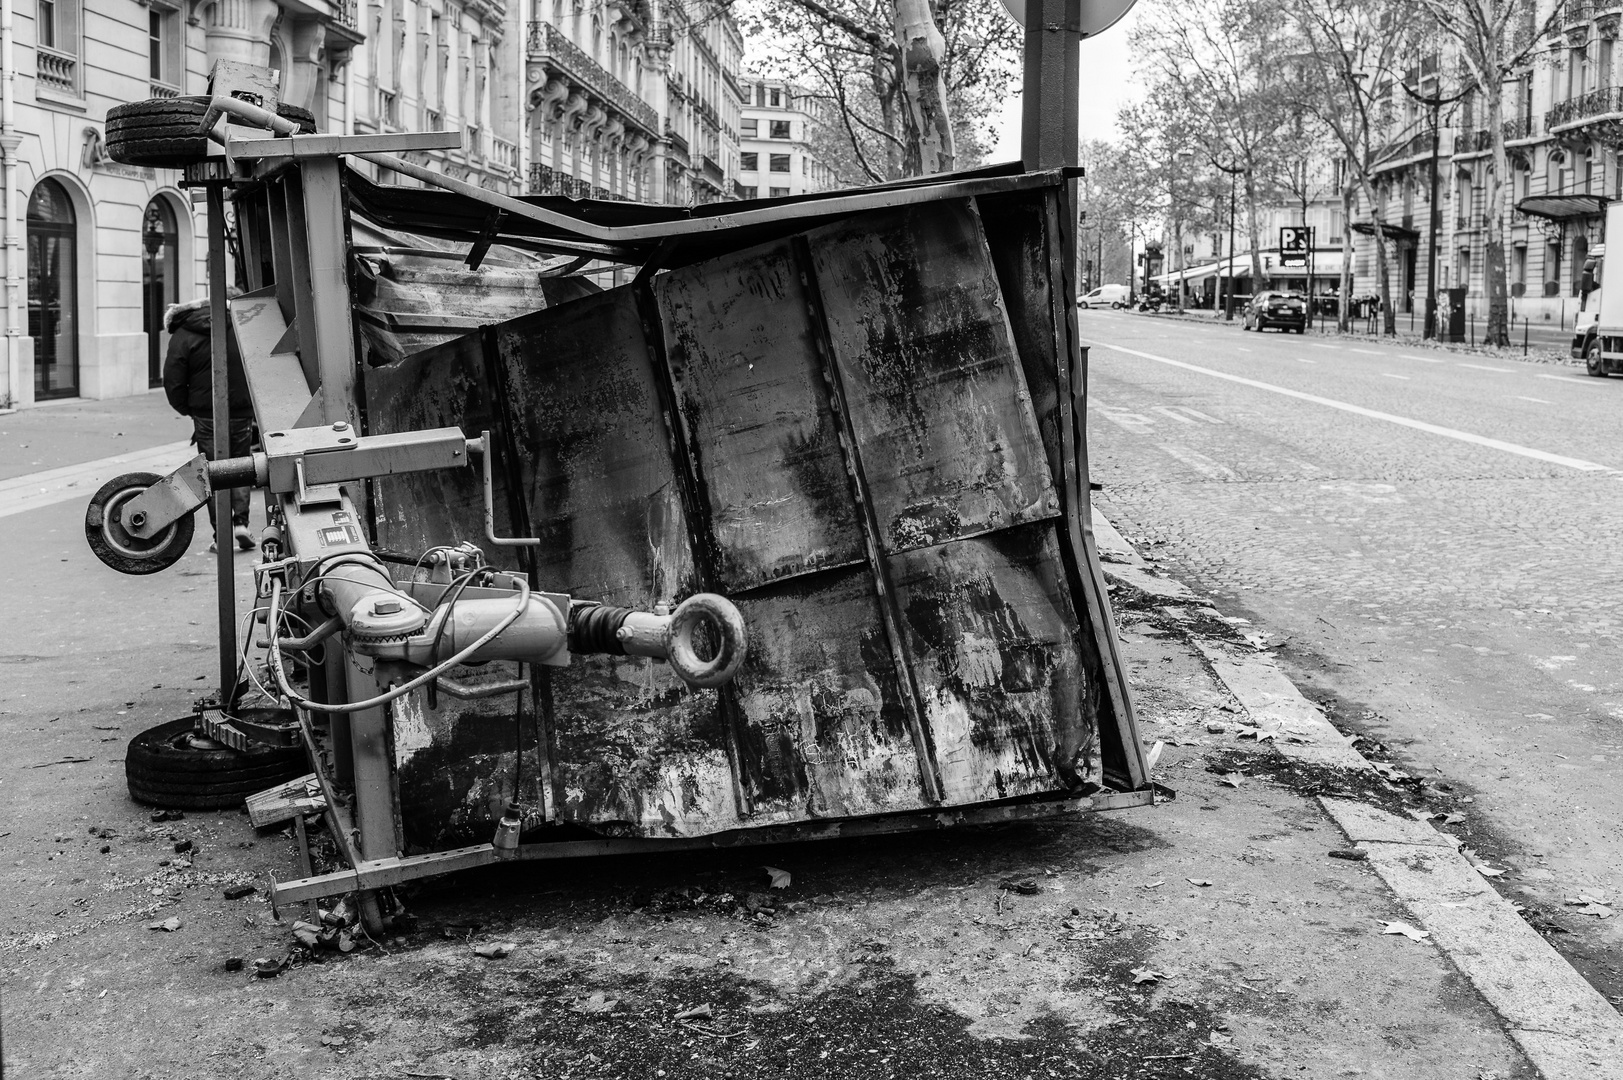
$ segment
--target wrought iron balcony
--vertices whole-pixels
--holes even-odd
[[[1485,152],[1492,149],[1492,141],[1491,132],[1485,128],[1470,132],[1463,132],[1456,135],[1454,141],[1454,151],[1455,155]]]
[[[674,148],[680,151],[684,158],[689,154],[689,145],[685,137],[675,131],[668,118],[664,124],[664,135]]]
[[[613,108],[650,133],[659,131],[659,119],[654,109],[570,40],[556,27],[543,21],[531,21],[528,25],[527,51],[531,60],[543,62],[567,78],[595,94]]]
[[[1504,122],[1502,126],[1504,138],[1506,142],[1535,138],[1541,134],[1539,118],[1534,116],[1528,115]]]
[[[1545,114],[1545,129],[1553,134],[1559,129],[1623,116],[1623,87],[1605,87],[1559,103]]]
[[[1595,16],[1598,6],[1593,0],[1565,0],[1560,20],[1561,25],[1570,26],[1592,20]]]
[[[357,12],[358,6],[358,0],[330,0],[333,20],[343,26],[352,29],[359,29],[359,25]]]
[[[720,162],[707,154],[702,157],[704,175],[710,180],[718,185],[723,185],[725,178],[725,174]]]

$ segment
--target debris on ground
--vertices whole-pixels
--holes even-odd
[[[1134,984],[1157,983],[1168,976],[1165,972],[1155,970],[1147,966],[1142,966],[1131,969]]]
[[[713,1017],[713,1010],[711,1004],[705,1003],[681,1011],[675,1014],[674,1020],[709,1019]]]
[[[1362,849],[1333,849],[1327,852],[1328,857],[1351,861],[1367,861],[1369,855],[1367,851]]]
[[[1423,940],[1430,936],[1430,931],[1419,929],[1405,922],[1397,921],[1387,921],[1382,933],[1386,935],[1401,935],[1416,941]]]
[[[241,957],[234,956],[227,958],[224,962],[224,970],[228,972],[234,972],[242,970],[244,966],[244,959]]]
[[[1207,879],[1187,878],[1190,884],[1200,887],[1209,887],[1214,884],[1212,880]]]
[[[268,958],[260,957],[253,961],[254,975],[259,978],[272,978],[278,975],[286,968],[287,964],[285,960],[280,958]]]
[[[507,957],[518,947],[516,943],[510,942],[488,942],[474,946],[473,951],[476,955],[488,959],[501,959]]]
[[[180,840],[173,843],[173,850],[178,854],[184,854],[193,851],[194,843],[192,840]]]
[[[1574,914],[1594,916],[1603,919],[1611,917],[1614,913],[1613,909],[1601,898],[1587,894],[1581,894],[1576,897],[1566,898],[1566,904],[1575,908]]]
[[[184,812],[179,810],[166,809],[153,812],[150,816],[150,820],[155,823],[183,820],[185,816]]]
[[[1022,895],[1036,895],[1042,892],[1042,887],[1033,879],[1018,879],[1010,878],[1000,882],[1000,888],[1005,891],[1012,892]]]
[[[787,871],[769,866],[763,867],[769,876],[771,889],[786,889],[791,885],[792,875]]]
[[[224,898],[228,900],[237,900],[254,894],[258,891],[254,885],[241,884],[228,887],[223,891]]]
[[[171,917],[163,920],[151,922],[146,924],[146,928],[150,930],[160,930],[166,932],[172,932],[181,928],[182,924],[181,920],[176,917]]]
[[[573,1007],[573,1011],[589,1014],[609,1014],[619,1005],[619,1000],[615,998],[609,998],[601,991],[593,993],[586,998],[577,1001]]]

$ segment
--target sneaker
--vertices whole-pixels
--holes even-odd
[[[213,554],[217,553],[217,542],[211,541],[207,549],[208,553]]]
[[[248,526],[244,525],[235,525],[232,532],[237,545],[241,550],[252,550],[256,545]]]

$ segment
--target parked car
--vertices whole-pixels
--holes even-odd
[[[1260,331],[1271,326],[1284,330],[1292,330],[1301,335],[1305,330],[1307,319],[1306,304],[1301,294],[1273,291],[1265,291],[1257,294],[1246,307],[1242,329]]]
[[[1078,298],[1078,307],[1084,309],[1092,307],[1107,307],[1119,309],[1125,306],[1129,299],[1130,291],[1128,286],[1119,284],[1108,284],[1095,289]]]

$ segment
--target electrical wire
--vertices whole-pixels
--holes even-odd
[[[362,701],[333,704],[316,702],[301,695],[289,685],[280,662],[280,648],[270,649],[271,672],[284,696],[294,704],[310,710],[327,713],[350,713],[380,706],[396,700],[439,676],[462,662],[492,641],[521,617],[527,609],[531,593],[527,578],[519,577],[518,601],[512,611],[481,637],[461,651],[410,680],[383,693]],[[281,581],[273,579],[269,604],[269,613],[274,624],[280,626]]]

